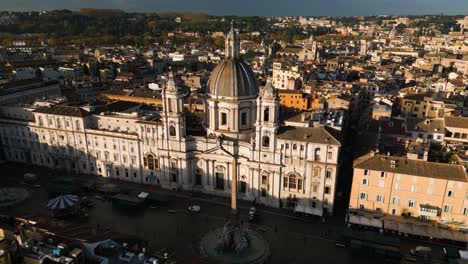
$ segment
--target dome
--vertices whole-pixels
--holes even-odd
[[[214,69],[211,74],[208,84],[208,93],[214,97],[256,97],[258,94],[258,84],[255,76],[250,66],[245,61],[240,58],[229,58],[220,62]]]

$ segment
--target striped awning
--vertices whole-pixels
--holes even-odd
[[[61,195],[63,196],[59,196],[48,201],[47,207],[51,210],[60,210],[69,208],[73,206],[78,202],[79,198],[78,196],[74,195]]]

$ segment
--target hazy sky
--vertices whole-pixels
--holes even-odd
[[[0,0],[0,10],[12,10],[25,11],[36,10],[67,9],[76,10],[83,7],[106,8],[115,8],[127,11],[148,12],[171,11],[182,11],[203,12],[215,15],[259,15],[263,16],[276,15],[308,15],[312,16],[341,15],[365,15],[388,14],[468,14],[468,0]]]

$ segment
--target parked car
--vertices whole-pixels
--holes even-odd
[[[158,264],[159,262],[159,260],[158,259],[154,257],[149,257],[151,258],[146,259],[144,263],[145,264]]]
[[[249,216],[249,221],[251,221],[251,222],[255,220],[257,216],[256,212],[256,208],[255,207],[251,207],[248,214]]]
[[[410,251],[412,255],[424,257],[429,256],[431,254],[432,250],[430,247],[421,246],[417,246],[417,247],[411,249],[411,251]]]
[[[200,212],[201,209],[199,205],[192,205],[188,207],[188,210],[192,212],[196,213]]]
[[[133,262],[136,258],[136,254],[131,252],[127,252],[129,251],[122,253],[119,257],[119,261],[122,263],[133,263]]]

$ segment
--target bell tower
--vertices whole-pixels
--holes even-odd
[[[271,151],[275,149],[276,135],[278,130],[279,124],[279,99],[277,93],[272,85],[271,80],[268,80],[265,86],[261,91],[260,95],[257,100],[257,111],[256,134],[256,146],[262,149]]]
[[[176,84],[174,78],[173,74],[174,73],[170,72],[168,81],[162,93],[163,109],[162,117],[164,122],[165,128],[165,134],[169,139],[173,139],[178,140],[186,137],[185,122],[185,118],[183,108],[183,95],[179,88]]]

